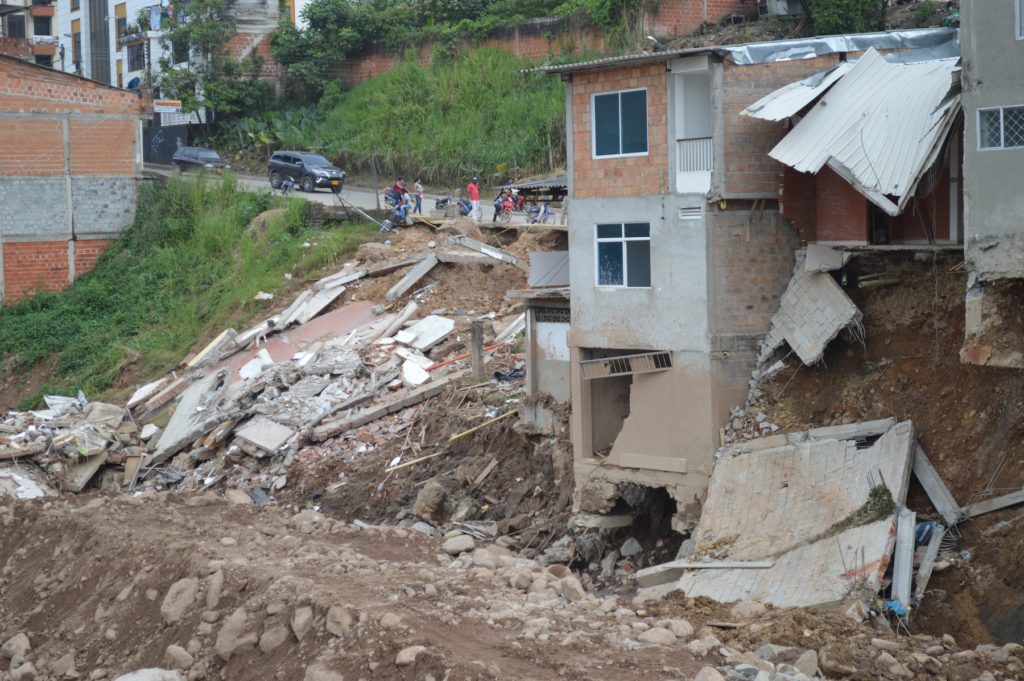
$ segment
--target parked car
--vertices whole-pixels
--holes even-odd
[[[172,161],[180,170],[185,171],[191,169],[201,169],[212,170],[216,172],[222,172],[230,167],[219,155],[214,149],[195,147],[181,147],[174,154]]]
[[[346,174],[324,157],[314,153],[297,151],[278,151],[273,153],[267,164],[269,182],[274,189],[279,189],[285,177],[290,177],[304,192],[313,192],[319,187],[329,188],[336,193],[341,191],[344,186]]]

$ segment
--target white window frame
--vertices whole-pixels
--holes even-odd
[[[603,289],[626,290],[644,290],[653,288],[653,265],[650,248],[648,265],[650,272],[651,284],[647,286],[629,286],[628,261],[626,246],[627,242],[646,241],[649,245],[652,241],[651,232],[651,226],[649,222],[624,222],[615,223],[611,222],[603,223],[596,223],[594,227],[594,281],[597,288]],[[617,243],[621,245],[623,264],[622,273],[623,271],[622,284],[600,284],[600,262],[599,245],[607,243]],[[648,237],[626,237],[624,224],[646,224],[648,228]],[[597,236],[599,227],[617,225],[621,228],[622,237],[602,238]]]
[[[590,102],[591,144],[592,160],[596,160],[648,156],[650,151],[649,125],[649,102],[648,91],[646,87],[641,87],[592,93]],[[639,152],[599,155],[596,152],[596,138],[597,134],[596,115],[596,98],[599,96],[616,95],[644,91],[645,101],[645,108],[648,114],[648,118],[644,120],[645,130],[645,137],[647,141],[647,151]],[[619,100],[619,145],[621,151],[622,131],[621,95]]]
[[[977,148],[979,152],[1014,150],[1024,150],[1024,145],[1007,147],[1005,144],[1005,135],[1004,112],[1006,108],[1017,109],[1024,108],[1024,104],[1017,104],[1013,105],[998,106],[979,108],[976,114],[976,138]],[[982,146],[982,130],[981,117],[982,113],[988,111],[999,111],[1000,146]],[[1024,0],[1019,0],[1020,2],[1024,2]]]

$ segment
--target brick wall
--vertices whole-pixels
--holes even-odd
[[[138,173],[136,139],[138,122],[145,114],[145,102],[136,94],[5,57],[0,57],[0,193],[0,245],[3,254],[0,272],[0,293],[5,304],[40,290],[58,290],[67,286],[72,278],[90,271],[115,235],[134,220]],[[65,159],[65,148],[70,152],[69,164]]]
[[[31,44],[27,39],[23,38],[0,37],[0,55],[5,55],[20,59],[32,59],[32,48]]]
[[[254,56],[261,59],[259,77],[265,79],[276,79],[280,77],[281,73],[280,65],[275,61],[271,52],[270,35],[259,33],[236,33],[228,41],[226,45],[227,52],[236,60],[244,60]]]
[[[867,199],[853,188],[848,182],[826,166],[816,176],[815,206],[816,229],[812,238],[809,234],[809,239],[820,241],[866,241],[868,237],[868,206]]]
[[[722,195],[726,197],[752,196],[777,197],[780,165],[768,156],[768,152],[787,133],[782,123],[774,123],[739,115],[742,110],[762,97],[779,88],[835,65],[838,61],[838,55],[828,55],[818,58],[751,65],[737,65],[727,60],[723,62],[721,115],[723,123],[724,154],[724,166]]]
[[[783,220],[775,208],[760,210],[734,209],[709,211],[706,220],[711,246],[712,336],[764,334],[769,330],[771,319],[778,310],[780,299],[792,274],[794,263],[794,251],[799,248],[799,234]]]
[[[645,16],[644,21],[645,34],[650,34],[660,39],[665,39],[695,32],[705,23],[716,23],[732,15],[741,15],[747,17],[756,17],[758,12],[756,0],[665,0]]]
[[[609,71],[581,72],[574,75],[572,90],[573,132],[573,198],[656,195],[666,193],[668,189],[667,100],[667,76],[665,63],[658,63],[615,69]],[[647,88],[648,142],[648,155],[641,156],[594,159],[592,148],[591,98],[593,94],[635,88]]]
[[[69,269],[68,244],[66,240],[43,242],[11,242],[3,244],[3,267],[5,287],[5,301],[12,302],[39,290],[54,291],[64,288],[69,282]]]

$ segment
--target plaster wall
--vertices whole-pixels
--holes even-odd
[[[1024,148],[979,150],[977,111],[981,108],[1024,105],[1024,39],[1018,38],[1015,0],[965,0],[961,5],[961,40],[963,62],[962,79],[965,119],[963,184],[964,188],[965,253],[969,268],[983,279],[1014,278],[1024,277],[1024,230],[1021,218],[1024,213],[1024,193],[1020,192],[1021,173],[1024,168]]]

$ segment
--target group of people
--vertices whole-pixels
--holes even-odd
[[[506,211],[521,210],[525,199],[512,186],[510,181],[506,184],[495,198],[493,203],[494,211],[492,222],[497,222],[500,215]],[[467,194],[472,206],[471,217],[478,222],[482,219],[482,213],[480,205],[480,190],[477,177],[475,175],[467,186]]]
[[[391,189],[394,200],[393,220],[402,224],[406,224],[409,213],[422,214],[422,202],[424,187],[419,177],[414,180],[411,195],[408,190],[403,178],[399,176]]]

